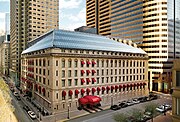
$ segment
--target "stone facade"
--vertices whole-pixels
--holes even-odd
[[[100,96],[102,100],[101,102],[102,106],[109,105],[112,98],[114,103],[128,98],[140,96],[145,95],[148,91],[148,58],[146,54],[139,54],[104,51],[81,50],[65,49],[55,48],[51,48],[24,54],[22,54],[21,81],[21,87],[24,93],[28,91],[28,93],[32,94],[32,99],[34,99],[43,107],[50,112],[54,113],[59,112],[66,112],[69,106],[72,111],[76,109],[79,106],[78,99],[86,95],[93,95]]]

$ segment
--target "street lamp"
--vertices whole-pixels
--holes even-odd
[[[68,114],[67,118],[70,119],[70,114],[69,107],[69,103],[68,106]]]

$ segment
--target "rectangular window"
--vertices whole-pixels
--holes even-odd
[[[58,93],[56,93],[56,99],[58,99]]]
[[[65,70],[62,70],[62,78],[66,77],[65,76]]]
[[[102,83],[104,83],[104,78],[102,78]]]
[[[75,70],[74,75],[76,78],[77,76],[77,70]]]
[[[43,84],[47,84],[45,82],[46,80],[47,79],[43,78]]]
[[[65,87],[65,80],[62,80],[62,87]]]
[[[72,61],[70,59],[68,62],[68,67],[70,68],[72,64]]]
[[[111,77],[111,82],[113,82],[113,77]]]
[[[58,71],[56,69],[56,76],[58,76]]]
[[[58,86],[58,80],[56,80],[56,86]]]
[[[68,86],[71,86],[72,84],[72,80],[70,79],[68,79]]]
[[[68,77],[71,77],[71,70],[68,70]]]
[[[74,67],[78,67],[78,61],[75,61],[74,63]]]
[[[108,83],[109,79],[109,77],[106,77],[106,83]]]
[[[176,86],[180,86],[180,71],[176,71]]]
[[[97,84],[99,84],[99,78],[97,78]]]
[[[104,67],[104,61],[102,61],[102,67]]]
[[[102,70],[102,75],[104,75],[104,70]]]
[[[108,75],[108,68],[106,71],[106,75]]]
[[[97,70],[97,76],[99,76],[99,70]]]
[[[97,60],[97,67],[99,67],[99,60]]]
[[[58,60],[56,60],[56,66],[58,66]]]
[[[176,112],[179,117],[180,115],[180,98],[177,98],[177,99],[176,103],[177,101],[176,108]]]
[[[65,68],[65,60],[63,58],[62,63],[62,68]]]
[[[75,86],[79,85],[78,84],[78,79],[75,79]]]
[[[45,75],[45,71],[47,70],[43,69],[43,75]]]

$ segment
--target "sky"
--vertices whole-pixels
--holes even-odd
[[[86,24],[86,7],[85,9],[86,4],[86,0],[59,0],[59,28],[62,29],[69,30],[73,30],[78,27],[87,25]],[[0,32],[3,28],[4,30],[4,13],[10,11],[10,0],[0,0]]]

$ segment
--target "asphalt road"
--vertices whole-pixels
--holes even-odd
[[[128,113],[134,108],[143,109],[146,104],[148,104],[148,102],[144,102],[146,103],[142,103],[131,106],[124,108],[123,108],[119,110],[115,111],[108,109],[110,110],[106,110],[101,112],[90,114],[89,115],[74,119],[67,121],[70,122],[116,122],[113,119],[113,115],[119,113]],[[171,97],[167,96],[169,97],[161,95],[160,99],[154,100],[150,102],[152,102],[156,103],[161,104],[165,103],[172,104],[172,102]]]
[[[17,100],[11,91],[10,90],[10,95],[12,99],[12,104],[14,107],[15,108],[14,113],[18,121],[19,122],[38,122],[38,120],[37,119],[33,120],[32,120],[25,110],[23,108],[24,104],[21,100],[19,101]]]

